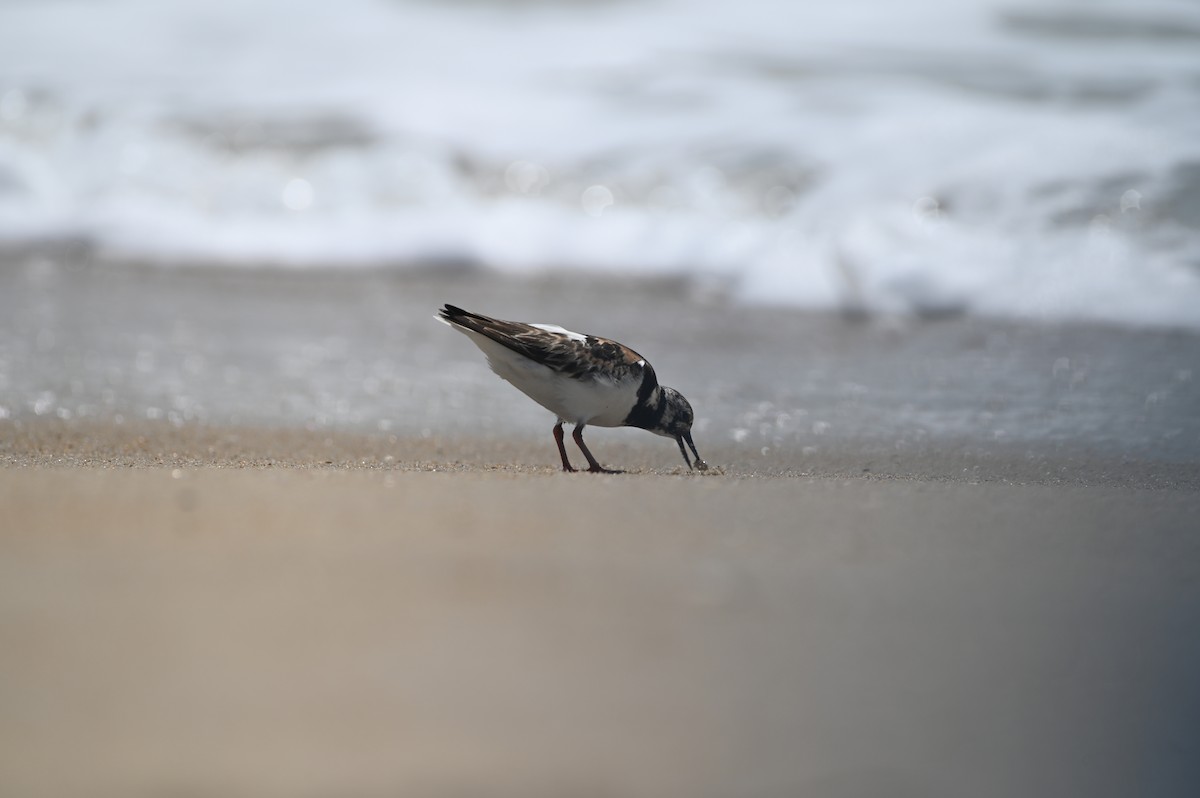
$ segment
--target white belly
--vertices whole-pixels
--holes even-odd
[[[558,373],[517,353],[481,334],[459,328],[484,352],[493,371],[565,422],[608,427],[621,426],[636,402],[640,381],[609,382],[602,379],[581,381]]]

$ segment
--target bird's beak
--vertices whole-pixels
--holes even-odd
[[[677,437],[677,442],[685,460],[690,469],[707,470],[708,466],[700,457],[694,444],[690,431],[683,433]],[[689,460],[687,452],[684,447],[685,440],[695,457],[695,465]]]

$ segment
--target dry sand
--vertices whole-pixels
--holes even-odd
[[[554,473],[548,439],[511,451],[505,442],[416,440],[295,431],[6,423],[0,433],[0,793],[16,796],[1130,796],[1190,796],[1200,781],[1200,531],[1194,468],[1100,462],[1063,483],[1063,470],[996,459],[885,474],[861,468],[862,452],[808,463],[809,477],[729,463],[723,474],[691,476],[617,447],[639,473],[614,476]]]

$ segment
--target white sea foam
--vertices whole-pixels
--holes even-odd
[[[966,313],[1200,327],[1200,116],[1195,52],[1200,45],[1200,10],[1194,3],[1147,0],[1024,3],[1013,0],[854,0],[818,5],[783,0],[619,2],[283,0],[73,3],[51,1],[0,6],[0,242],[80,236],[117,255],[232,264],[335,265],[470,262],[501,271],[577,269],[626,275],[681,274],[719,281],[747,301],[918,314]]]

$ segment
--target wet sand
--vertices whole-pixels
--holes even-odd
[[[853,473],[859,454],[808,463],[814,476],[749,471],[734,464],[709,476],[688,475],[655,450],[629,449],[637,473],[609,476],[554,473],[549,443],[429,439],[289,430],[5,423],[0,434],[0,782],[6,794],[72,796],[667,796],[1186,795],[1200,775],[1195,729],[1199,717],[1200,495],[1186,469],[1143,476],[1150,489],[1121,478],[1045,479],[1044,463],[1010,463],[1023,480],[996,471],[996,457],[977,462],[971,475]]]
[[[559,473],[558,457],[549,426],[518,436],[442,435],[414,436],[329,428],[221,426],[135,421],[113,423],[32,419],[0,422],[0,467],[101,468],[289,468],[332,471],[367,470],[386,472],[501,472],[510,474],[551,475]],[[787,448],[763,451],[727,442],[700,441],[701,452],[712,468],[703,473],[689,473],[672,441],[634,430],[590,429],[587,435],[598,458],[607,466],[622,469],[627,477],[654,475],[690,476],[701,479],[801,478],[883,480],[963,483],[1164,489],[1200,492],[1200,463],[1179,463],[1092,452],[1083,447],[1046,449],[972,441],[944,441],[903,449],[858,441],[827,446],[816,452],[798,452]],[[569,447],[577,466],[584,465],[578,452]]]
[[[503,317],[552,322],[623,341],[651,360],[661,381],[686,395],[696,410],[696,441],[704,458],[755,468],[807,471],[807,464],[857,450],[900,461],[924,458],[936,471],[936,458],[959,452],[966,458],[1078,460],[1097,456],[1113,461],[1200,464],[1200,336],[1180,331],[1018,323],[966,317],[924,322],[897,317],[849,321],[836,315],[737,305],[715,287],[671,281],[536,277],[504,279],[463,269],[275,271],[208,266],[159,268],[105,262],[86,253],[0,258],[0,420],[161,421],[180,426],[302,429],[322,433],[386,433],[405,440],[534,441],[543,446],[551,420],[546,412],[492,375],[469,340],[431,319],[445,301]],[[658,450],[646,465],[675,466],[677,452],[637,430],[600,431],[590,441],[617,460]]]

